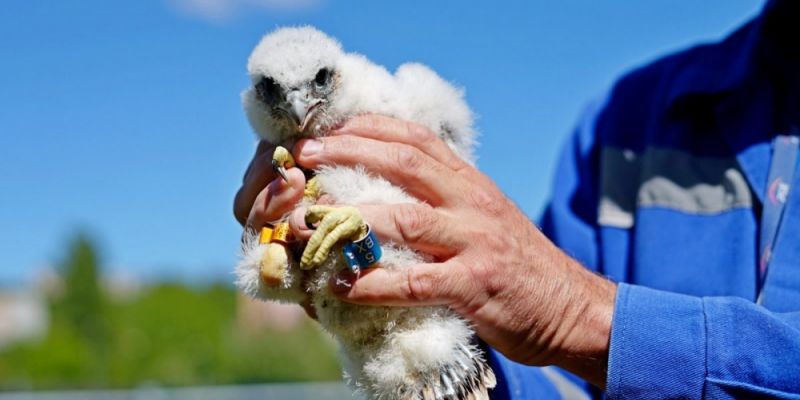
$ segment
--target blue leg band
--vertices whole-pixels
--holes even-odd
[[[376,236],[368,225],[368,232],[365,237],[357,241],[350,242],[344,245],[343,250],[343,254],[348,266],[353,272],[357,273],[363,268],[367,268],[378,262],[382,255],[382,250]]]

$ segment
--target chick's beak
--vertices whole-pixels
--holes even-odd
[[[315,107],[322,101],[318,99],[311,99],[306,90],[304,89],[295,89],[290,91],[286,95],[286,99],[283,108],[291,117],[297,125],[299,131],[303,131],[311,118]]]
[[[299,126],[302,124],[306,117],[308,109],[308,103],[306,94],[302,91],[296,89],[288,92],[286,96],[286,107],[289,114]]]

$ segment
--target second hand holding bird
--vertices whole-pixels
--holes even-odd
[[[320,266],[327,258],[334,245],[344,240],[355,242],[367,236],[368,228],[358,209],[351,207],[337,207],[317,205],[308,208],[305,213],[305,224],[309,227],[318,224],[313,235],[308,239],[300,263],[301,269],[310,269]],[[272,165],[274,171],[287,183],[290,182],[286,170],[295,167],[295,162],[290,152],[282,146],[277,146],[273,154]],[[278,269],[271,265],[275,263],[287,264],[287,257],[271,257],[277,251],[271,251],[264,254],[270,259],[262,261],[262,274],[272,275],[269,271]],[[316,178],[311,178],[306,184],[304,196],[307,199],[317,200],[320,194]],[[284,247],[276,243],[272,246]]]
[[[512,359],[532,365],[558,365],[586,379],[599,387],[604,387],[610,330],[616,288],[614,284],[588,271],[553,245],[497,187],[490,179],[454,155],[446,145],[426,129],[414,124],[379,116],[355,117],[330,136],[300,142],[294,149],[298,162],[309,169],[325,165],[361,165],[405,188],[424,204],[358,206],[362,213],[371,223],[378,236],[432,255],[438,261],[397,270],[375,269],[357,277],[345,270],[331,281],[332,289],[342,300],[367,305],[447,305],[474,323],[480,337]],[[296,210],[288,221],[300,238],[314,234],[305,225],[305,210]]]

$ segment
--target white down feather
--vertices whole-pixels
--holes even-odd
[[[470,342],[473,332],[467,323],[445,307],[363,307],[339,301],[330,291],[327,281],[344,266],[336,247],[327,261],[313,273],[307,289],[313,300],[320,324],[335,336],[341,345],[345,373],[353,387],[373,399],[423,398],[407,390],[419,390],[426,385],[437,385],[436,390],[446,390],[441,373],[451,366],[465,365],[461,378],[484,374],[478,350]],[[337,41],[310,27],[280,29],[264,37],[248,60],[248,71],[254,83],[263,75],[270,76],[283,85],[297,85],[313,76],[321,66],[333,66],[340,78],[330,102],[330,114],[316,129],[318,134],[352,116],[368,113],[387,115],[424,125],[440,136],[464,159],[471,162],[475,139],[472,114],[463,97],[463,91],[451,85],[426,66],[414,63],[404,64],[393,74],[358,54],[344,52]],[[329,166],[314,171],[322,190],[339,205],[412,203],[417,201],[402,189],[360,167]],[[248,294],[270,300],[299,302],[307,295],[300,286],[299,266],[293,264],[283,288],[267,288],[262,285],[257,271],[262,250],[252,232],[244,242],[242,259],[236,269],[237,285]],[[262,139],[290,147],[296,138],[279,123],[273,120],[256,98],[252,87],[242,93],[244,108],[254,129]],[[381,261],[381,268],[403,268],[427,260],[422,255],[393,243],[382,243],[384,255]],[[490,370],[482,383],[487,387],[494,386]]]

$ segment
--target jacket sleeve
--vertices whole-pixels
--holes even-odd
[[[730,297],[696,297],[621,283],[618,288],[610,345],[606,395],[610,398],[789,398],[800,399],[800,312],[776,313],[745,299]],[[599,227],[597,220],[599,162],[596,123],[607,101],[601,100],[589,106],[562,154],[554,178],[551,200],[541,219],[542,231],[561,248],[589,269],[613,276],[608,258],[620,256],[612,253],[614,249],[602,244],[611,229]],[[561,373],[594,397],[601,396],[593,388],[567,373]]]
[[[696,297],[656,290],[634,285],[619,284],[612,330],[607,386],[608,396],[612,398],[783,398],[800,399],[800,313],[773,313],[760,306],[741,298],[727,297]]]
[[[696,297],[621,283],[618,289],[610,345],[606,396],[610,398],[800,398],[800,313],[775,313],[744,299],[729,297]],[[606,101],[599,101],[589,107],[564,148],[557,166],[550,200],[540,220],[541,229],[552,241],[590,270],[609,273],[602,260],[611,256],[604,254],[601,260],[601,228],[597,223],[598,150],[595,141],[595,122]],[[499,377],[495,398],[506,399],[544,398],[601,398],[603,394],[573,375],[553,367],[538,368],[517,364],[490,350],[490,359]]]

